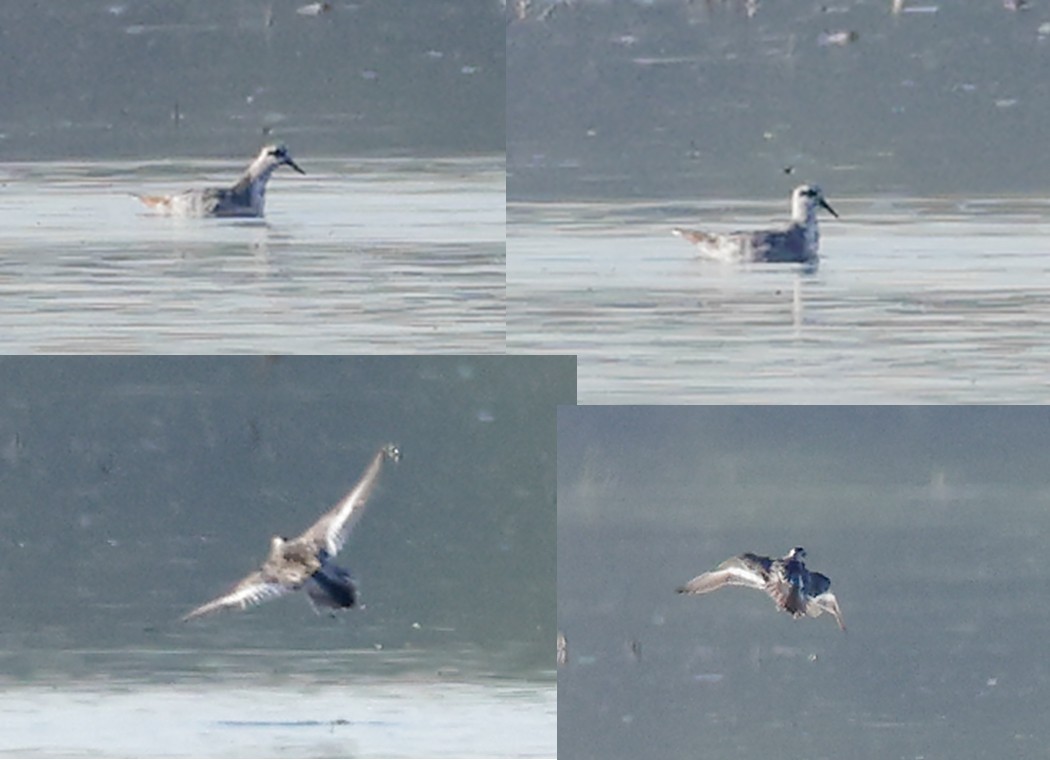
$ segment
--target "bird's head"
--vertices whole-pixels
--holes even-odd
[[[305,171],[293,160],[284,144],[273,144],[263,148],[257,160],[275,168],[284,165],[290,166],[294,170],[301,174],[305,174]]]

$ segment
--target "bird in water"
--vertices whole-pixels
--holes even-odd
[[[194,609],[181,619],[186,621],[223,609],[247,607],[301,589],[305,590],[314,608],[347,609],[354,607],[357,600],[356,587],[348,571],[336,565],[333,560],[347,540],[353,526],[361,516],[385,461],[400,461],[401,451],[391,443],[378,450],[359,481],[348,494],[295,540],[277,536],[272,537],[269,555],[261,567],[241,580],[227,593]]]
[[[236,184],[229,188],[214,188],[192,189],[168,196],[145,195],[135,196],[147,206],[163,214],[182,217],[262,217],[264,213],[266,185],[274,171],[281,166],[287,165],[304,176],[306,172],[294,161],[283,144],[275,144],[264,147]]]
[[[791,201],[792,210],[790,222],[784,227],[773,229],[734,232],[722,234],[682,228],[673,228],[672,233],[694,244],[703,257],[726,262],[803,263],[813,264],[817,261],[819,253],[819,234],[816,210],[823,208],[837,218],[837,214],[826,201],[820,188],[814,185],[800,185],[793,190]]]
[[[806,615],[817,617],[826,611],[833,616],[842,631],[846,631],[836,597],[829,591],[830,579],[821,573],[809,571],[802,560],[807,554],[802,547],[795,547],[786,555],[779,559],[747,553],[726,560],[714,570],[696,577],[677,590],[684,594],[705,594],[729,585],[744,586],[764,591],[774,600],[778,609],[790,613],[796,618]]]

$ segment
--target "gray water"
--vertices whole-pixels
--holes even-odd
[[[499,0],[455,0],[318,3],[270,0],[183,0],[171,3],[123,2],[119,0],[58,0],[44,4],[5,3],[0,8],[9,65],[0,86],[0,161],[62,158],[87,160],[181,156],[234,157],[250,142],[278,136],[304,155],[472,155],[504,152],[505,79],[503,22]],[[323,6],[323,13],[299,13]]]
[[[1045,757],[1050,740],[1045,718],[1050,689],[1045,641],[1050,622],[1045,603],[1048,543],[1047,414],[1006,408],[744,408],[566,407],[559,411],[558,624],[568,640],[568,663],[559,670],[559,755],[574,758],[736,758],[743,757],[870,758]],[[807,566],[829,575],[849,632],[843,634],[829,617],[793,620],[759,592],[734,587],[696,598],[676,595],[676,587],[744,550],[778,557],[797,544],[808,549]]]
[[[654,197],[767,198],[788,181],[783,173],[823,185],[830,198],[887,193],[923,197],[933,195],[1046,194],[1050,179],[1050,157],[1041,149],[1041,126],[1050,116],[1043,71],[1050,34],[1050,19],[1045,2],[1031,2],[1027,11],[1011,12],[998,0],[961,2],[907,0],[902,5],[935,11],[891,14],[892,0],[841,0],[833,3],[760,1],[752,18],[745,13],[746,0],[691,2],[684,0],[578,0],[569,4],[538,0],[527,18],[507,25],[507,110],[508,190],[513,200],[646,199]],[[827,44],[828,32],[854,33],[845,45]]]
[[[160,161],[5,164],[0,170],[0,277],[2,352],[288,352],[335,353],[493,352],[505,350],[505,198],[503,158],[449,159],[373,159],[296,157],[308,176],[279,171],[268,187],[266,220],[171,219],[150,213],[131,194],[162,194],[208,184],[232,185],[251,155],[230,162]]]
[[[0,359],[0,596],[5,622],[0,638],[0,688],[5,716],[0,752],[7,755],[290,755],[396,757],[549,756],[555,754],[555,678],[551,654],[555,620],[555,406],[575,401],[575,366],[572,358],[225,358],[61,359],[37,357]],[[178,618],[258,567],[273,535],[299,535],[352,486],[379,445],[394,441],[403,451],[402,461],[388,469],[338,560],[356,576],[362,606],[336,618],[316,615],[301,594],[183,624]]]
[[[1045,401],[1050,360],[1045,337],[1050,330],[1045,259],[1050,222],[1046,201],[1025,196],[1003,199],[864,197],[828,197],[842,218],[821,218],[821,262],[815,272],[788,265],[730,266],[698,259],[694,247],[670,235],[671,226],[699,226],[719,231],[768,226],[786,219],[787,197],[766,201],[674,201],[511,204],[509,213],[508,332],[511,350],[526,352],[578,352],[580,403],[875,403],[1038,402]]]

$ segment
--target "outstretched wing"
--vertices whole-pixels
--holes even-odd
[[[843,632],[847,630],[842,618],[842,615],[836,597],[830,592],[826,592],[810,600],[807,610],[811,617],[815,617],[819,616],[820,612],[827,612],[833,616]]]
[[[217,611],[234,607],[242,609],[285,594],[293,589],[265,577],[261,571],[255,571],[242,580],[228,593],[198,607],[183,617],[181,621],[187,621]]]
[[[730,559],[724,562],[715,570],[696,577],[678,589],[678,593],[695,594],[704,594],[729,585],[738,585],[766,591],[772,559],[748,553]]]
[[[400,460],[401,452],[394,444],[386,444],[379,449],[359,481],[346,496],[323,516],[296,541],[309,541],[325,549],[330,556],[335,556],[344,545],[353,527],[360,518],[381,472],[383,463],[388,460],[396,462]]]
[[[821,573],[810,572],[809,585],[806,591],[812,597],[806,611],[813,617],[817,617],[822,612],[827,612],[833,616],[842,631],[846,632],[846,627],[843,621],[841,612],[835,595],[829,591],[831,580]]]

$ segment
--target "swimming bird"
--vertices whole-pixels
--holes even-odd
[[[714,591],[728,585],[738,585],[765,591],[775,602],[778,609],[788,612],[796,618],[806,615],[817,617],[824,612],[831,613],[842,631],[846,631],[836,597],[829,591],[830,579],[823,574],[809,571],[803,562],[806,552],[802,547],[795,547],[783,558],[775,559],[750,553],[746,553],[729,559],[721,564],[714,570],[696,577],[678,589],[678,593],[689,594],[702,594]]]
[[[401,451],[391,443],[379,448],[359,481],[349,493],[295,540],[277,536],[272,538],[268,557],[259,569],[246,576],[227,593],[194,609],[181,619],[187,621],[222,609],[247,607],[301,589],[305,590],[314,608],[323,607],[335,610],[353,608],[357,599],[356,587],[348,571],[334,564],[333,559],[346,542],[352,528],[361,516],[385,461],[400,461]]]
[[[272,173],[285,164],[304,176],[306,172],[294,161],[283,144],[265,146],[247,169],[239,181],[230,188],[214,188],[192,189],[168,196],[136,195],[145,205],[167,215],[186,217],[262,217],[264,213],[266,185]]]
[[[837,218],[837,214],[826,201],[820,188],[813,185],[800,185],[793,190],[791,201],[792,210],[790,223],[784,228],[753,231],[739,231],[723,234],[674,227],[672,233],[683,238],[696,245],[704,257],[731,262],[812,263],[818,259],[819,237],[817,218],[817,208],[823,208]]]

